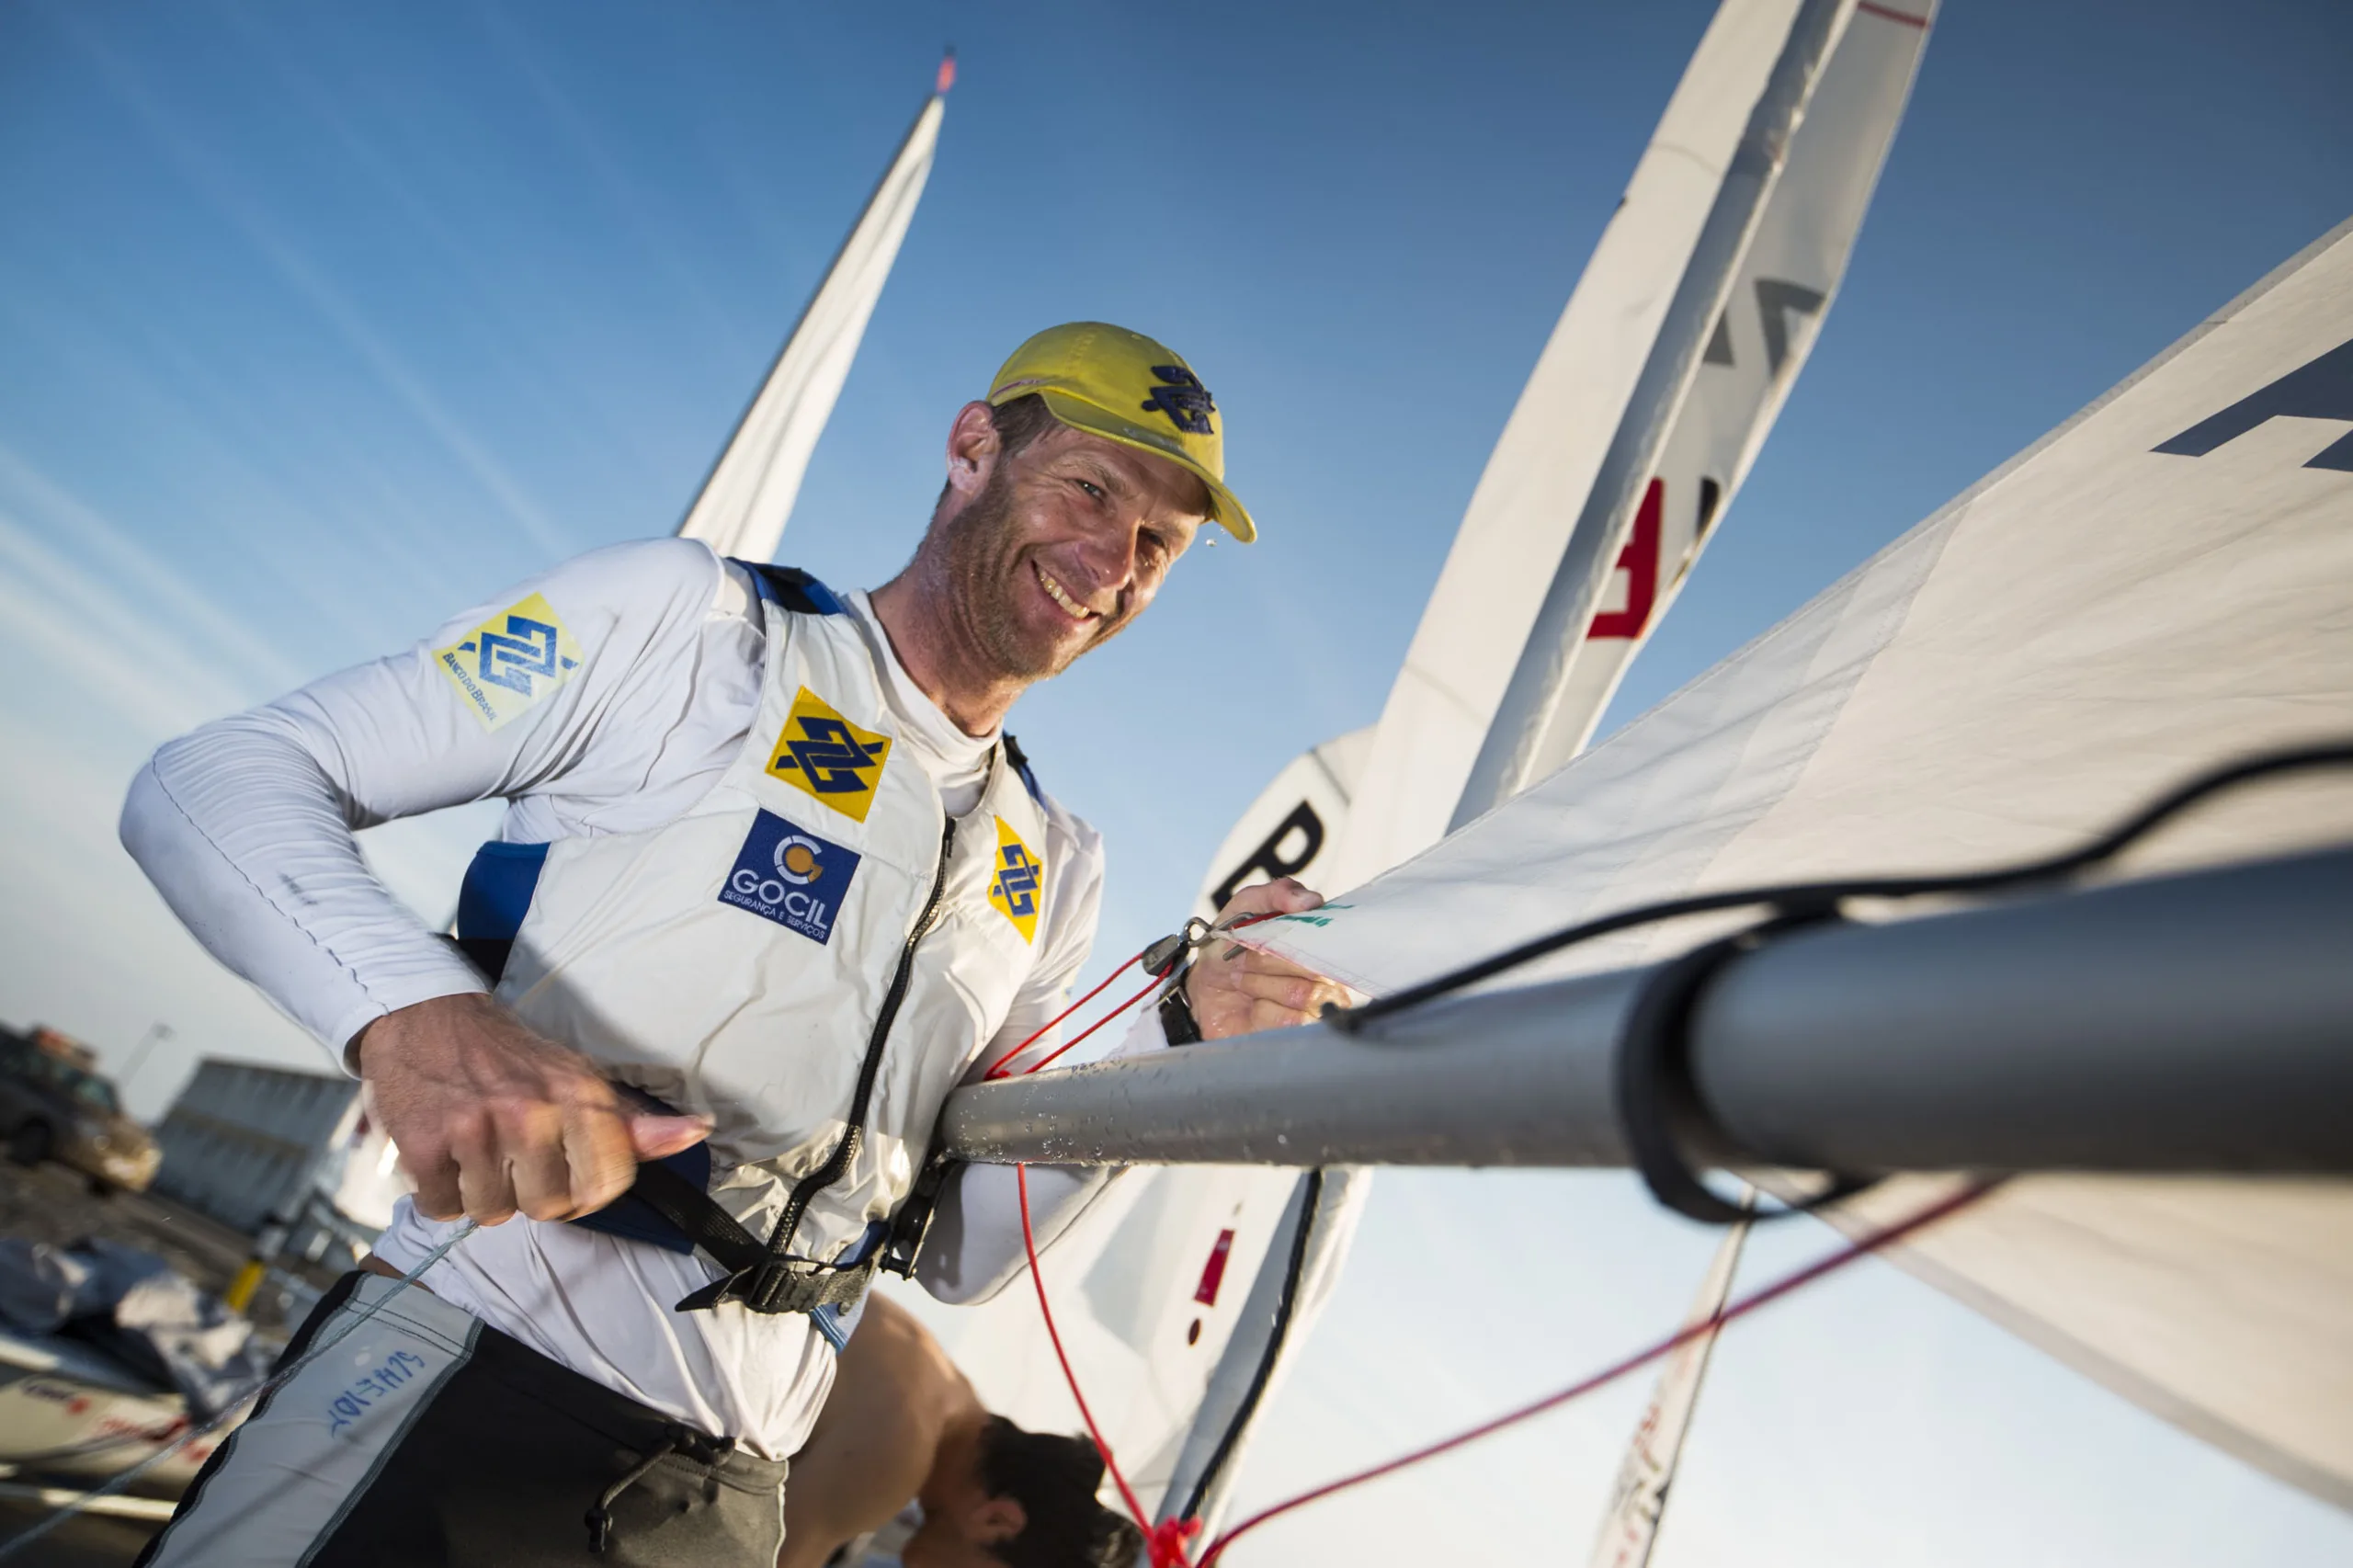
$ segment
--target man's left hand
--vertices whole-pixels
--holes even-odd
[[[1296,1025],[1313,1020],[1326,1003],[1346,1006],[1350,1000],[1344,987],[1281,959],[1242,946],[1222,933],[1210,942],[1184,982],[1190,1008],[1205,1040]],[[1323,896],[1287,877],[1242,890],[1220,912],[1220,921],[1240,915],[1303,913],[1324,903]]]

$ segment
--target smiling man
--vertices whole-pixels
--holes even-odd
[[[360,1073],[415,1183],[368,1264],[330,1292],[294,1345],[346,1335],[224,1443],[145,1560],[159,1564],[773,1563],[786,1462],[808,1435],[879,1263],[911,1271],[943,1300],[977,1300],[1015,1277],[1023,1255],[1006,1172],[941,1170],[927,1149],[944,1096],[1058,1013],[1091,945],[1103,879],[1097,835],[1048,794],[1002,723],[1016,698],[1141,615],[1204,525],[1248,541],[1256,528],[1226,485],[1215,402],[1173,350],[1120,327],[1077,323],[1031,338],[949,428],[947,483],[910,565],[869,597],[672,539],[598,551],[464,612],[409,652],[340,674],[165,746],[131,788],[123,840],[194,933]],[[402,908],[365,868],[353,829],[488,796],[508,802],[500,839],[480,851],[461,890],[454,947]],[[1300,1021],[1337,992],[1278,960],[1230,948],[1200,961],[1122,1050]],[[1057,1234],[1102,1178],[1036,1172],[1040,1230]],[[1236,909],[1297,911],[1319,901],[1294,883],[1239,894]],[[401,1289],[466,1215],[483,1226]]]

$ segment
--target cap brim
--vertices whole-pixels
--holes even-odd
[[[1176,441],[1067,392],[1052,389],[1036,390],[1056,419],[1068,426],[1174,462],[1200,479],[1211,494],[1213,519],[1237,542],[1251,543],[1257,536],[1253,517],[1227,486]]]

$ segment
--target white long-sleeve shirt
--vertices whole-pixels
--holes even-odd
[[[759,696],[765,629],[748,576],[695,540],[662,540],[600,549],[464,611],[407,652],[342,672],[165,745],[134,782],[122,818],[122,841],[199,940],[338,1054],[373,1019],[418,1001],[488,989],[481,975],[369,873],[352,835],[369,824],[494,796],[508,802],[500,837],[517,843],[651,829],[675,820],[708,790],[744,745]],[[797,1449],[831,1381],[832,1356],[804,1317],[670,1310],[716,1274],[708,1263],[579,1228],[521,1219],[477,1233],[426,1278],[437,1293],[584,1375],[708,1431],[776,1456]],[[433,665],[429,651],[533,592],[559,605],[582,653],[581,669],[549,698],[497,729],[484,729]],[[1091,946],[1101,897],[1102,846],[1091,827],[1048,798],[1047,863],[1058,869],[1039,930],[1039,960],[983,1063],[1036,1030],[1060,1010]],[[980,1300],[1017,1273],[1022,1256],[1009,1171],[972,1170],[948,1193],[919,1277],[943,1300]],[[964,735],[906,675],[862,593],[845,597],[882,672],[900,743],[935,781],[951,815],[972,809],[997,737]],[[1049,1236],[1064,1228],[1099,1182],[1074,1173],[1032,1173],[1033,1207]],[[448,1231],[402,1202],[377,1251],[396,1267],[413,1267]],[[1137,1028],[1122,1051],[1160,1044],[1157,1026]]]

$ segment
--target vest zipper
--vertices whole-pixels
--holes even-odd
[[[843,1136],[824,1164],[796,1183],[768,1242],[770,1256],[783,1257],[810,1202],[821,1192],[842,1178],[862,1146],[864,1124],[890,1030],[909,988],[917,945],[938,923],[956,832],[956,819],[949,818],[944,827],[935,877],[926,903],[905,940],[870,1038]]]

